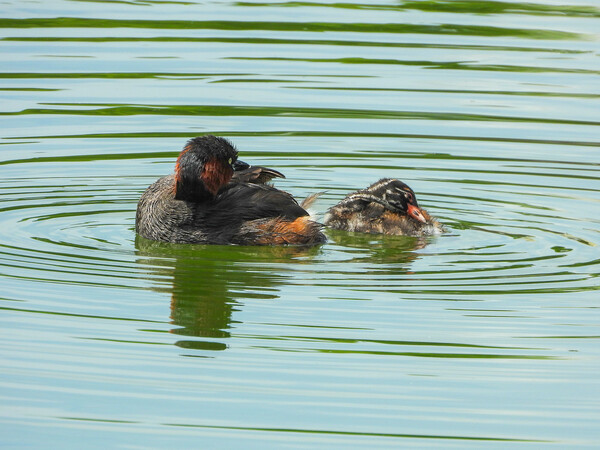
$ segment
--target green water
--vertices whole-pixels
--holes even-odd
[[[43,0],[38,2],[8,0],[0,8],[0,368],[0,447],[12,448],[597,448],[600,437],[600,318],[599,273],[600,175],[598,1],[538,2],[405,1],[366,3]],[[173,170],[175,158],[188,138],[206,133],[229,137],[245,161],[280,169],[288,177],[275,184],[299,198],[323,191],[314,208],[318,217],[347,194],[386,176],[400,178],[414,189],[421,205],[447,225],[447,234],[425,239],[328,232],[328,244],[310,249],[168,245],[135,238],[134,219],[137,200],[148,184]]]

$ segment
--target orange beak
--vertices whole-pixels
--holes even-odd
[[[409,216],[421,222],[425,223],[427,222],[425,218],[419,208],[411,204],[407,204],[407,211]]]

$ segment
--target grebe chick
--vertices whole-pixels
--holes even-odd
[[[423,209],[419,208],[415,194],[412,189],[400,180],[386,178],[378,181],[365,189],[354,192],[348,195],[336,205],[330,208],[324,218],[324,223],[327,227],[354,232],[374,233],[393,235],[422,236],[440,234],[443,230],[443,226]]]

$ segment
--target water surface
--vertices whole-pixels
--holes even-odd
[[[600,214],[598,17],[598,2],[381,2],[377,3],[138,1],[8,1],[0,14],[0,219],[1,397],[0,442],[8,448],[198,448],[354,447],[359,448],[595,448],[600,437],[598,253]],[[231,138],[245,161],[277,168],[288,176],[276,184],[299,198],[323,191],[315,210],[320,216],[347,193],[385,177],[398,177],[415,189],[421,205],[447,225],[447,234],[426,239],[328,232],[329,243],[312,249],[168,245],[135,238],[134,218],[137,199],[150,183],[173,170],[174,160],[187,139],[207,132]]]

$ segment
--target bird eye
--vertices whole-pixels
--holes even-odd
[[[231,158],[229,158],[228,163],[231,165],[233,161],[233,159]]]

